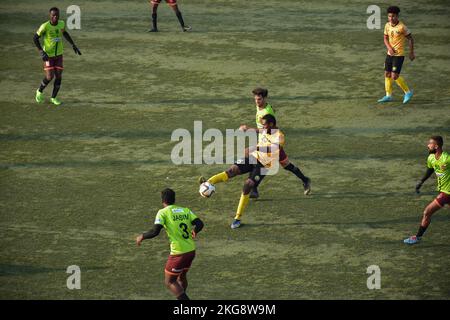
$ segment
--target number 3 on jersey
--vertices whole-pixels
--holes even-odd
[[[179,226],[182,230],[183,232],[182,237],[186,239],[190,238],[189,237],[188,226],[184,223],[180,223]]]

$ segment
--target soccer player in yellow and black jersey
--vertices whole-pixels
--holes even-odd
[[[43,91],[53,78],[55,78],[52,95],[50,101],[56,105],[60,105],[61,103],[56,97],[61,86],[63,67],[63,46],[62,35],[71,44],[73,49],[76,54],[81,55],[80,51],[74,43],[68,32],[65,29],[65,22],[59,19],[59,8],[54,7],[49,10],[50,19],[41,25],[34,36],[34,41],[35,45],[38,49],[44,63],[44,68],[46,75],[42,81],[40,86],[37,90],[35,99],[39,103],[44,101]],[[39,40],[41,36],[43,39],[44,46],[42,47]]]
[[[240,227],[242,215],[249,201],[250,193],[256,182],[262,180],[269,170],[277,169],[279,164],[281,151],[285,141],[284,134],[276,127],[276,119],[272,114],[267,114],[261,118],[263,128],[259,133],[257,146],[250,148],[244,158],[240,159],[227,170],[211,177],[207,181],[213,184],[224,182],[238,175],[249,173],[248,177],[245,181],[236,214],[231,226],[232,229]],[[202,176],[199,182],[202,183],[206,181]]]
[[[404,23],[399,20],[399,15],[400,9],[396,6],[392,6],[387,9],[388,17],[388,21],[385,26],[384,31],[384,43],[387,49],[387,55],[385,61],[385,87],[386,95],[377,101],[381,103],[392,101],[392,85],[394,80],[404,92],[403,104],[409,102],[413,95],[413,92],[409,88],[404,79],[400,74],[404,60],[404,47],[405,39],[408,39],[409,49],[409,57],[411,61],[415,59],[414,48],[414,42],[411,33]]]
[[[252,91],[256,107],[256,128],[250,128],[245,125],[240,125],[240,130],[246,131],[249,130],[260,130],[264,128],[261,122],[262,117],[268,114],[272,114],[275,118],[275,113],[273,108],[267,101],[268,93],[268,89],[264,88],[256,88]],[[280,164],[284,169],[293,173],[298,178],[302,181],[305,195],[309,195],[311,192],[311,179],[303,174],[299,168],[289,161],[287,154],[285,152],[284,148],[280,148]],[[261,181],[261,180],[255,182],[255,184],[250,194],[250,198],[254,198],[255,199],[259,197],[258,187]]]

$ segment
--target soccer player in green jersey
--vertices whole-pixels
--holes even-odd
[[[254,96],[254,100],[256,105],[256,124],[257,128],[252,130],[263,130],[262,119],[263,117],[268,114],[275,116],[275,113],[272,106],[267,102],[268,90],[264,88],[257,88],[252,91]],[[280,151],[280,163],[283,168],[291,172],[299,178],[303,182],[304,192],[305,195],[309,195],[311,192],[311,179],[305,176],[299,168],[289,161],[283,147]],[[257,180],[250,194],[250,198],[255,198],[255,199],[259,197],[258,187],[262,180]],[[250,130],[253,128],[250,128],[245,125],[241,125],[240,129],[244,131]]]
[[[155,220],[153,228],[149,231],[136,237],[136,245],[140,246],[143,240],[150,239],[158,235],[163,227],[166,231],[170,242],[170,254],[165,267],[165,283],[167,287],[175,296],[179,300],[189,300],[186,291],[188,284],[186,275],[195,257],[195,250],[196,248],[194,240],[196,236],[202,229],[204,225],[202,221],[189,209],[175,205],[175,193],[172,189],[166,188],[161,193],[162,204],[164,208],[158,211]]]
[[[42,81],[40,86],[37,90],[35,99],[39,103],[43,102],[44,98],[43,91],[54,77],[55,79],[52,95],[50,101],[55,105],[60,105],[61,103],[56,97],[60,88],[62,80],[63,64],[63,46],[62,35],[71,44],[73,49],[76,54],[81,55],[80,51],[74,43],[68,32],[65,29],[65,22],[59,19],[59,8],[54,7],[49,10],[50,19],[41,25],[34,36],[34,41],[35,45],[38,49],[42,59],[44,62],[44,68],[46,75]],[[40,37],[43,37],[44,46],[42,47],[40,43]]]
[[[429,139],[428,146],[429,155],[427,161],[427,170],[423,178],[418,183],[416,186],[416,192],[420,194],[420,189],[424,182],[431,176],[433,172],[436,174],[438,183],[437,190],[439,191],[439,195],[425,208],[420,226],[417,234],[404,240],[404,243],[409,244],[415,244],[419,242],[431,222],[431,216],[437,211],[446,205],[450,205],[450,154],[443,151],[443,138],[440,136],[433,136]]]

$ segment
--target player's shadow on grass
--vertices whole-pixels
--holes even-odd
[[[171,164],[170,159],[166,160],[160,159],[162,160],[153,159],[151,160],[102,160],[98,161],[94,160],[78,161],[71,161],[49,162],[41,162],[19,163],[4,164],[0,163],[0,169],[27,168],[85,168],[108,167],[119,167],[123,166],[144,165]]]
[[[46,267],[26,265],[1,264],[0,264],[0,277],[5,276],[26,275],[30,275],[43,273],[62,272],[66,273],[66,268],[57,268],[51,267],[53,268]],[[108,269],[108,267],[83,267],[83,271],[86,270],[97,270]]]
[[[255,227],[287,227],[292,226],[301,227],[326,225],[345,226],[356,226],[358,225],[363,226],[367,226],[374,229],[397,224],[418,224],[421,217],[419,213],[418,215],[399,218],[395,219],[375,221],[363,221],[329,221],[329,219],[326,221],[320,221],[308,222],[302,221],[290,223],[255,223],[245,224],[245,226],[250,228]],[[450,215],[437,215],[433,217],[433,221],[450,221]]]
[[[285,201],[303,201],[314,200],[318,198],[322,200],[325,199],[349,199],[356,198],[358,199],[373,198],[398,197],[413,196],[419,197],[421,195],[430,196],[434,196],[437,194],[434,192],[423,192],[419,195],[415,194],[415,192],[361,192],[347,192],[325,193],[315,192],[311,195],[306,197],[299,192],[299,196],[295,198],[285,198],[281,197],[273,198],[259,198],[252,201],[257,202],[262,202]]]
[[[152,99],[151,107],[158,105],[208,105],[206,106],[217,105],[244,104],[251,104],[251,98],[246,97],[232,98],[231,97],[223,98],[212,97],[210,98],[200,98],[178,99]],[[376,106],[385,106],[394,105],[395,102],[383,105],[376,102],[377,98],[372,95],[368,96],[354,95],[356,96],[318,95],[306,95],[302,96],[299,95],[295,96],[272,96],[271,99],[276,106],[278,102],[289,101],[308,101],[312,102],[319,101],[332,101],[367,100],[373,101]],[[120,106],[129,105],[148,105],[148,101],[146,100],[130,102],[130,101],[119,100],[87,101],[73,99],[69,104],[74,105],[80,104],[81,105],[90,104],[103,105],[116,105]],[[414,98],[410,103],[439,103],[450,102],[450,99],[428,99]],[[398,100],[399,104],[401,104],[402,100]]]

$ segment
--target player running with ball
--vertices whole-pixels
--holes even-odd
[[[272,114],[267,114],[261,118],[263,127],[258,136],[258,145],[248,149],[247,154],[243,159],[240,159],[227,170],[213,176],[206,181],[214,185],[221,182],[225,182],[236,176],[249,173],[248,177],[245,181],[235,217],[231,225],[232,230],[241,226],[241,218],[249,201],[251,191],[257,181],[261,181],[267,174],[269,169],[277,169],[278,162],[285,160],[281,158],[281,150],[285,142],[284,134],[276,127],[276,119]],[[200,183],[205,183],[206,179],[202,177],[199,180]]]
[[[275,114],[272,106],[267,102],[268,90],[264,88],[255,88],[252,92],[254,96],[254,100],[256,105],[256,129],[247,127],[246,125],[241,125],[240,129],[245,131],[250,130],[262,130],[263,126],[261,120],[267,113],[275,117]],[[283,147],[280,152],[280,165],[286,170],[292,173],[299,179],[302,181],[305,195],[309,195],[311,192],[311,179],[303,174],[299,167],[295,166],[295,164],[291,163]],[[255,199],[259,197],[258,187],[262,180],[260,180],[255,182],[249,197]]]

